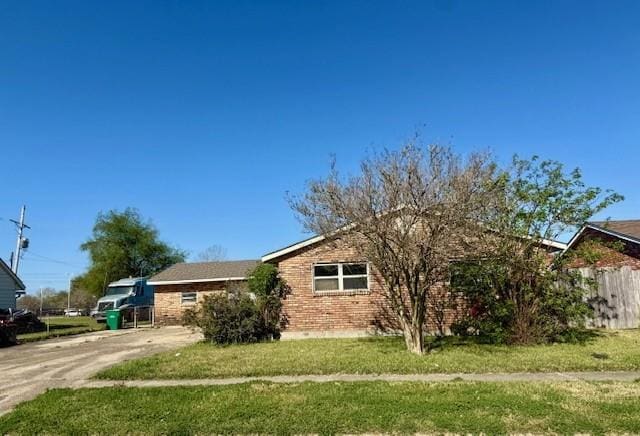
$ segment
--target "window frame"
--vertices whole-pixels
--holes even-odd
[[[313,263],[311,267],[312,291],[314,295],[346,295],[369,294],[371,288],[370,269],[369,262],[363,261],[350,261],[346,262],[319,262]],[[344,286],[344,277],[349,278],[366,278],[367,282],[367,288],[345,289]],[[316,279],[338,279],[338,289],[332,290],[316,290]],[[316,277],[315,272],[316,266],[338,266],[338,275],[334,276],[320,276]],[[366,274],[345,275],[343,269],[343,265],[365,265],[366,269]]]
[[[185,306],[186,305],[193,305],[197,304],[197,291],[181,291],[181,305]],[[190,300],[185,301],[185,294],[193,294],[193,300],[189,299]]]

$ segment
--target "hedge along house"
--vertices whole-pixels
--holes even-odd
[[[583,275],[595,279],[597,287],[591,291],[587,299],[595,310],[595,316],[591,323],[595,327],[620,328],[640,328],[640,220],[622,220],[618,221],[590,222],[584,225],[568,243],[567,251],[579,252],[589,243],[591,262],[589,263],[582,259],[575,260],[571,266],[580,270]]]
[[[260,262],[256,260],[241,260],[235,261],[188,263],[178,263],[153,276],[148,280],[148,284],[155,286],[155,322],[162,325],[173,324],[179,324],[185,310],[194,307],[203,300],[204,296],[217,292],[224,292],[232,289],[245,287],[248,275]]]
[[[395,323],[386,303],[383,278],[363,255],[341,238],[329,240],[324,236],[316,236],[264,255],[261,260],[276,265],[281,276],[289,286],[289,293],[283,301],[283,310],[287,323],[282,338],[315,337],[366,336]],[[451,295],[439,291],[428,301],[427,330],[434,332],[442,326],[446,332],[452,322],[458,318],[463,307],[459,304],[457,309],[452,309],[442,302]],[[553,252],[561,251],[567,245],[546,240],[545,248]],[[435,314],[440,309],[440,322]],[[437,322],[443,323],[438,327]]]

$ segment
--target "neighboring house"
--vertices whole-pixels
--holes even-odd
[[[596,279],[597,287],[589,294],[589,301],[596,311],[593,325],[597,327],[620,328],[640,328],[640,220],[621,220],[619,221],[591,222],[584,225],[569,242],[567,251],[579,252],[586,243],[590,244],[590,251],[595,253],[590,262],[580,259],[575,260],[571,266],[580,270],[582,275]]]
[[[9,308],[16,309],[16,292],[25,290],[25,285],[20,279],[2,259],[0,259],[0,308],[5,309]]]
[[[248,274],[260,262],[256,260],[241,260],[237,261],[187,263],[178,263],[151,277],[147,283],[155,286],[154,304],[155,308],[155,319],[158,324],[178,324],[185,309],[192,308],[202,300],[204,296],[212,293],[231,290],[232,288],[245,286]]]

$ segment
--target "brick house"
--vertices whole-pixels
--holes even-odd
[[[288,322],[282,338],[330,336],[364,336],[375,332],[382,328],[393,327],[395,321],[391,315],[384,296],[383,279],[373,266],[352,246],[340,239],[329,240],[322,236],[316,236],[267,254],[261,258],[262,262],[275,264],[281,276],[290,288],[290,293],[283,301],[283,312]],[[427,330],[433,332],[440,329],[446,332],[453,321],[458,318],[464,306],[458,305],[457,311],[442,303],[452,297],[444,287],[435,290],[427,308]],[[552,252],[557,252],[565,248],[565,244],[545,240],[545,248]]]
[[[246,283],[248,273],[259,264],[259,260],[241,260],[237,261],[184,263],[178,263],[153,276],[148,280],[148,284],[155,286],[154,304],[155,308],[155,320],[159,325],[179,324],[184,310],[195,307],[208,294],[227,291],[234,287],[243,287]]]
[[[569,242],[567,251],[580,251],[586,244],[590,244],[590,251],[596,254],[589,264],[583,259],[575,259],[570,266],[579,270],[582,274],[595,280],[598,288],[591,290],[588,300],[596,312],[591,324],[595,327],[618,328],[640,328],[640,220],[620,220],[618,221],[594,222],[586,223]]]
[[[567,250],[574,250],[578,249],[587,242],[597,242],[601,255],[600,259],[594,265],[596,268],[628,266],[635,270],[640,270],[640,220],[620,220],[618,221],[612,221],[590,222],[585,224],[573,237],[567,245]],[[577,267],[584,266],[584,262],[578,261],[573,265]]]
[[[378,331],[382,327],[393,327],[394,318],[390,314],[384,295],[383,279],[367,259],[352,246],[342,239],[328,239],[323,236],[316,236],[262,256],[261,262],[274,264],[290,289],[283,301],[283,314],[286,321],[282,338],[317,337],[364,336]],[[228,290],[233,286],[246,286],[247,275],[260,261],[247,260],[226,262],[182,263],[173,266],[149,279],[149,284],[155,285],[155,299],[156,321],[160,324],[178,324],[184,310],[196,306],[206,294]],[[440,303],[448,296],[438,289],[428,305],[427,330],[432,331],[442,328],[446,329],[460,314]],[[549,251],[558,251],[565,248],[564,244],[547,241]],[[441,317],[434,316],[439,309]]]
[[[283,312],[288,323],[282,337],[327,336],[358,336],[370,333],[384,302],[382,287],[383,280],[374,268],[352,247],[341,240],[327,242],[323,236],[317,236],[264,255],[261,260],[276,265],[281,276],[290,288],[290,292],[283,301]]]

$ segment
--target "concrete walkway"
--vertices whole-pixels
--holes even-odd
[[[562,372],[540,373],[488,373],[480,374],[474,373],[466,374],[462,373],[446,374],[409,374],[405,375],[393,374],[370,375],[362,374],[301,375],[297,376],[276,376],[244,377],[213,379],[154,380],[132,380],[128,381],[94,380],[79,380],[71,386],[75,388],[96,388],[117,386],[132,387],[200,386],[229,385],[260,381],[279,383],[323,382],[350,382],[373,381],[402,382],[440,382],[457,380],[489,382],[541,382],[564,381],[617,381],[628,382],[640,380],[640,371],[622,372]]]

